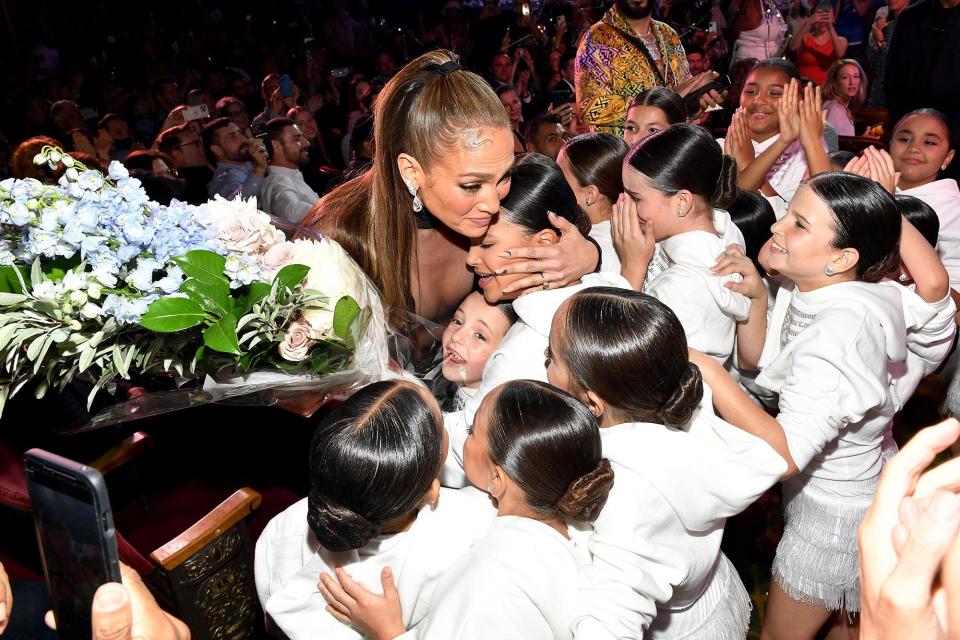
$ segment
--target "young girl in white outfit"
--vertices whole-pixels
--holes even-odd
[[[357,639],[361,634],[332,617],[317,586],[321,573],[346,567],[358,582],[372,588],[379,587],[381,569],[388,564],[393,569],[406,624],[415,625],[428,611],[438,577],[467,551],[495,517],[489,502],[476,492],[440,489],[438,478],[445,449],[440,409],[428,391],[404,381],[376,382],[359,391],[318,425],[310,451],[311,494],[271,520],[257,542],[255,560],[256,587],[270,626],[276,626],[289,639]]]
[[[742,511],[782,476],[787,465],[767,443],[723,422],[708,410],[697,410],[704,392],[698,369],[689,362],[683,329],[675,314],[659,301],[645,294],[598,286],[575,294],[556,312],[550,337],[548,375],[550,382],[581,398],[598,418],[605,457],[610,459],[617,477],[608,501],[595,522],[589,545],[593,563],[582,572],[574,626],[576,638],[643,638],[698,640],[743,640],[749,623],[750,600],[736,571],[719,549],[726,518]]]
[[[523,380],[506,383],[485,396],[465,449],[466,473],[474,485],[487,491],[497,504],[497,516],[484,539],[480,541],[440,579],[428,615],[420,625],[403,636],[432,640],[465,640],[495,638],[499,640],[572,640],[571,622],[577,594],[577,573],[589,558],[586,549],[574,543],[568,521],[592,521],[604,505],[615,477],[609,461],[602,457],[600,436],[595,418],[583,404],[562,391],[541,382]],[[338,572],[339,583],[324,575],[322,586],[338,616],[377,640],[403,635],[411,625],[403,623],[402,606],[387,580],[384,598],[379,598],[354,584],[346,572]]]
[[[539,154],[528,154],[519,158],[512,172],[510,193],[501,203],[501,207],[484,236],[473,245],[468,255],[468,264],[479,276],[479,285],[488,303],[495,304],[514,298],[513,307],[519,318],[487,362],[479,390],[462,410],[444,414],[444,421],[450,440],[450,454],[445,465],[442,481],[445,486],[464,487],[467,481],[463,473],[463,446],[477,409],[484,396],[495,387],[507,381],[521,379],[546,380],[543,352],[547,345],[550,323],[555,311],[565,299],[580,289],[593,285],[630,286],[619,274],[602,272],[584,276],[580,281],[558,289],[555,284],[545,280],[538,289],[520,296],[518,292],[506,293],[508,287],[526,274],[502,275],[503,270],[518,259],[505,257],[503,253],[513,247],[552,245],[559,241],[559,232],[550,221],[551,214],[577,224],[585,235],[589,230],[589,220],[578,206],[575,196],[555,162]]]
[[[622,164],[629,147],[623,140],[607,133],[600,132],[579,135],[566,142],[557,157],[557,162],[567,182],[575,194],[577,203],[589,216],[591,224],[590,237],[597,241],[601,249],[601,271],[620,274],[620,262],[612,242],[610,218],[613,206],[623,192],[622,173]]]
[[[860,610],[856,530],[874,494],[882,464],[881,444],[884,430],[899,406],[890,367],[916,355],[916,365],[931,370],[945,358],[955,328],[928,325],[930,315],[908,313],[914,293],[898,285],[877,283],[900,266],[898,247],[903,231],[904,261],[917,275],[911,260],[926,243],[909,224],[902,225],[896,202],[877,182],[850,173],[830,172],[814,176],[798,190],[787,215],[773,226],[766,267],[790,279],[795,286],[781,288],[767,326],[767,293],[751,263],[741,256],[720,256],[720,272],[738,271],[745,277],[740,289],[748,293],[753,303],[749,322],[742,324],[738,337],[741,357],[760,363],[757,383],[779,394],[779,411],[775,419],[752,403],[727,374],[706,357],[692,354],[714,392],[712,401],[724,419],[767,440],[788,461],[790,478],[784,481],[785,530],[776,554],[764,630],[764,637],[812,639],[836,610],[839,624],[849,624],[846,614]],[[940,285],[921,291],[921,303],[938,304],[946,297],[945,277]],[[935,257],[920,269],[937,271]]]
[[[482,379],[482,373],[488,359],[496,349],[509,329],[518,320],[510,302],[494,305],[487,303],[480,292],[472,292],[460,304],[441,336],[443,355],[442,374],[445,379],[458,387],[452,399],[452,411],[461,408],[476,394]]]
[[[614,227],[619,230],[640,221],[644,233],[631,235],[636,242],[620,242],[622,273],[633,286],[661,300],[676,313],[684,327],[689,345],[725,363],[732,355],[737,321],[746,320],[750,305],[747,298],[723,286],[730,277],[719,277],[711,271],[715,256],[730,244],[743,244],[743,236],[723,208],[736,198],[736,161],[724,154],[705,130],[694,125],[678,124],[653,134],[631,149],[623,165],[624,194],[616,208]],[[660,251],[654,252],[650,239],[657,241]],[[630,238],[621,232],[620,238]]]
[[[895,125],[889,146],[895,169],[901,174],[898,184],[898,192],[919,198],[932,207],[940,220],[940,229],[937,246],[939,255],[950,276],[951,288],[960,292],[960,190],[955,179],[938,179],[940,172],[946,169],[954,158],[956,141],[946,118],[942,113],[933,109],[920,109],[907,114]]]

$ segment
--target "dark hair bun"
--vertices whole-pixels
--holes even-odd
[[[873,283],[879,282],[892,273],[899,271],[901,264],[901,259],[898,247],[893,252],[889,253],[883,258],[866,269],[861,275],[859,279],[864,282]]]
[[[328,498],[315,489],[309,491],[307,523],[322,546],[331,551],[346,551],[363,547],[374,537],[381,533],[381,524],[372,522],[361,515]]]
[[[595,520],[605,504],[614,482],[614,472],[607,458],[601,458],[595,469],[579,477],[570,484],[558,504],[559,511],[566,517],[573,520],[589,522]]]
[[[674,392],[659,410],[658,415],[664,425],[671,427],[679,427],[688,423],[701,400],[703,395],[703,386],[701,373],[698,367],[691,361],[680,379]]]
[[[727,154],[723,154],[721,160],[721,165],[716,187],[710,197],[711,205],[717,208],[725,209],[734,202],[737,196],[738,188],[738,168],[736,160],[731,156]]]

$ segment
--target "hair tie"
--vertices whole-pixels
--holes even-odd
[[[441,64],[440,64],[436,71],[438,76],[446,76],[454,72],[462,69],[462,67],[456,60],[450,60]]]

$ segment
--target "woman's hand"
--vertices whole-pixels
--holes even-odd
[[[342,623],[352,626],[364,635],[377,640],[389,640],[405,633],[399,596],[390,567],[384,567],[381,573],[382,597],[372,593],[357,583],[341,568],[336,569],[337,580],[323,572],[318,583],[319,590],[328,603],[327,611]]]
[[[784,90],[783,94],[777,108],[779,117],[780,134],[780,138],[783,144],[791,144],[799,138],[800,132],[799,89],[799,84],[796,79],[790,79]]]
[[[861,639],[866,640],[905,640],[947,637],[947,628],[953,638],[960,629],[960,499],[960,459],[951,460],[928,472],[923,472],[938,453],[948,448],[960,435],[960,424],[953,418],[922,430],[885,466],[876,495],[859,528],[858,537],[862,586]]]
[[[724,153],[734,157],[738,165],[738,171],[741,171],[755,159],[756,155],[749,132],[746,120],[745,109],[741,107],[734,112],[724,140]]]
[[[655,239],[652,222],[644,224],[639,218],[636,203],[626,194],[622,192],[613,208],[611,218],[611,234],[614,246],[621,262],[621,273],[635,291],[641,291],[646,277],[647,270],[655,249]]]
[[[746,256],[744,248],[736,243],[727,246],[723,253],[717,257],[717,261],[711,270],[716,276],[724,276],[738,273],[742,278],[741,283],[731,280],[724,283],[725,287],[748,298],[753,302],[761,301],[766,304],[768,297],[767,288],[763,281],[752,260]]]
[[[498,275],[523,274],[533,274],[509,285],[504,288],[504,293],[541,289],[556,289],[577,281],[584,275],[593,272],[599,262],[597,246],[585,239],[575,225],[565,219],[550,213],[549,218],[551,224],[560,231],[560,238],[556,245],[512,248],[500,255],[504,258],[526,258],[527,260],[515,263],[504,268]]]

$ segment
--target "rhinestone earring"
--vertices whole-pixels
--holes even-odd
[[[906,273],[902,273],[898,276],[898,280],[902,283],[904,283],[908,281],[908,277]]]
[[[411,180],[406,180],[405,183],[410,193],[413,197],[413,201],[412,206],[414,212],[420,212],[423,208],[422,202],[418,196],[417,189]]]
[[[833,275],[834,275],[834,270],[832,266],[829,265],[825,267],[824,271],[825,275],[829,277]]]
[[[686,216],[686,213],[683,212],[681,208],[678,207],[677,212],[677,216],[682,218]]]

